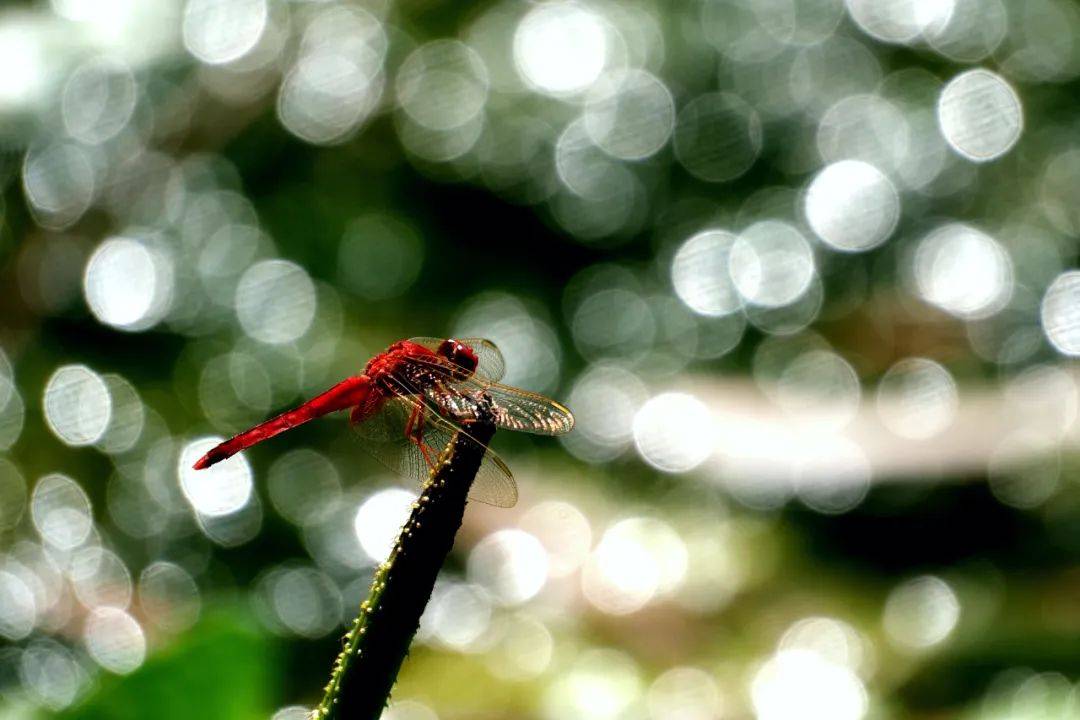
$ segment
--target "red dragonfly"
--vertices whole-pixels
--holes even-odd
[[[506,367],[500,350],[489,340],[474,338],[453,339],[415,338],[394,343],[367,363],[364,373],[345,380],[307,402],[213,447],[193,465],[196,470],[206,468],[266,439],[328,413],[351,408],[350,418],[366,450],[394,471],[410,479],[424,480],[456,432],[465,432],[475,417],[480,395],[489,395],[497,427],[545,435],[569,433],[575,422],[568,408],[547,397],[498,383]],[[501,507],[512,507],[517,501],[517,490],[510,469],[488,448],[470,492],[469,498]]]

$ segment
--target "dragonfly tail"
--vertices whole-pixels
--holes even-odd
[[[297,407],[241,433],[221,443],[210,450],[193,465],[194,469],[205,469],[245,449],[299,425],[329,413],[363,404],[368,398],[371,387],[371,380],[365,374],[346,379],[329,390]]]

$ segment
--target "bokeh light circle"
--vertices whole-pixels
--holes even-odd
[[[200,515],[212,518],[231,515],[238,512],[248,504],[251,498],[253,484],[251,466],[243,455],[236,455],[205,469],[197,470],[193,468],[194,463],[209,450],[219,444],[224,439],[219,437],[206,437],[188,442],[179,454],[178,471],[181,490],[193,509]]]
[[[956,76],[944,87],[938,100],[937,111],[941,132],[951,148],[963,157],[976,162],[983,162],[995,159],[1007,153],[1017,142],[1023,128],[1022,105],[1016,92],[1001,76],[982,69],[974,69]]]
[[[957,412],[958,394],[955,382],[949,372],[940,364],[925,358],[906,358],[893,365],[881,379],[878,386],[877,409],[882,422],[893,432],[902,437],[912,439],[926,439],[941,433],[951,425]]]
[[[548,556],[544,547],[536,537],[524,531],[515,529],[504,529],[491,534],[480,541],[470,552],[468,562],[468,578],[484,588],[496,599],[504,605],[517,605],[529,600],[540,592],[547,579]]]
[[[268,25],[269,10],[266,0],[188,0],[185,5],[182,26],[183,41],[186,49],[199,60],[209,64],[224,64],[238,60],[253,49]]]
[[[812,249],[802,234],[791,224],[774,220],[766,220],[754,224],[739,234],[731,248],[729,257],[731,278],[740,295],[749,303],[771,308],[788,305],[799,299],[810,287],[816,275],[815,261]]]
[[[634,440],[639,453],[645,461],[657,469],[671,473],[688,472],[704,462],[712,451],[715,428],[712,415],[707,406],[695,397],[685,393],[669,392],[657,395],[645,402],[635,415],[633,427]]]
[[[83,279],[83,291],[91,311],[100,322],[122,330],[131,331],[145,330],[158,323],[169,310],[173,295],[173,274],[172,263],[164,252],[137,240],[124,237],[113,237],[102,242],[94,251],[87,263]]]
[[[407,519],[416,498],[415,494],[399,488],[392,488],[377,492],[369,497],[358,507],[354,517],[354,531],[364,552],[377,563],[382,563],[389,557],[397,541],[399,532]]]
[[[754,709],[759,720],[793,720],[807,718],[817,718],[833,720],[860,720],[865,716],[868,706],[866,689],[856,674],[849,668],[834,662],[815,652],[802,649],[783,649],[765,662],[754,676],[751,686],[751,692]]]
[[[583,116],[585,129],[595,144],[613,157],[622,160],[640,160],[654,155],[666,144],[674,129],[674,103],[671,93],[661,80],[650,73],[640,70],[631,70],[604,77],[590,92]]]
[[[807,221],[817,236],[832,248],[846,252],[861,252],[881,245],[895,229],[900,213],[899,197],[894,186],[882,172],[868,163],[856,160],[843,160],[827,166],[814,177],[806,191],[805,210]]]
[[[535,6],[522,19],[514,34],[513,53],[516,67],[527,83],[539,91],[556,95],[572,94],[587,89],[600,77],[608,61],[609,44],[607,28],[603,20],[595,11],[575,2],[553,2]]]
[[[295,263],[284,260],[273,259],[259,262],[244,272],[237,285],[235,300],[237,317],[243,330],[252,338],[264,343],[277,345],[292,342],[300,338],[312,324],[316,310],[316,297],[314,284],[305,270]]]
[[[84,641],[91,657],[103,668],[115,674],[129,674],[142,665],[146,655],[146,639],[142,628],[134,618],[122,609],[110,607],[95,608],[87,619],[84,634]]]
[[[925,649],[941,643],[952,633],[960,618],[961,608],[956,594],[949,584],[937,576],[925,575],[908,580],[899,585],[889,594],[884,608],[883,625],[890,640],[898,646],[911,650]]]
[[[1070,270],[1059,275],[1046,290],[1041,305],[1041,323],[1047,338],[1058,351],[1069,356],[1080,356],[1080,271]]]
[[[34,487],[30,500],[31,519],[36,530],[43,540],[51,546],[63,551],[70,551],[84,543],[90,536],[93,529],[93,520],[90,501],[85,491],[70,477],[57,473],[43,476]]]
[[[742,300],[732,280],[730,257],[737,236],[723,230],[711,229],[697,234],[688,239],[678,248],[672,261],[671,276],[675,291],[680,300],[696,313],[712,317],[728,315],[737,311],[742,307]]]
[[[967,319],[977,319],[994,314],[1006,305],[1013,293],[1014,279],[1013,267],[1010,257],[997,240],[976,228],[960,223],[950,223],[934,230],[919,242],[914,256],[914,279],[919,293],[924,300],[956,316]]]
[[[73,446],[85,446],[97,442],[107,430],[112,412],[112,401],[106,384],[102,377],[84,365],[66,365],[57,369],[47,381],[44,391],[43,402],[46,422],[52,432],[66,444]]]

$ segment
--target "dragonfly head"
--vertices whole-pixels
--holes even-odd
[[[473,374],[478,364],[478,359],[474,351],[467,345],[453,339],[447,339],[440,344],[436,354],[449,361],[452,365],[452,376],[458,380],[464,380]]]

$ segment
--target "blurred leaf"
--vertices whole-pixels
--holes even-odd
[[[153,718],[160,720],[186,720],[190,718],[239,720],[269,717],[275,707],[274,668],[280,665],[274,642],[253,623],[235,611],[209,616],[175,644],[151,656],[141,668],[127,677],[105,676],[97,689],[87,700],[59,717],[71,719],[118,720]]]

